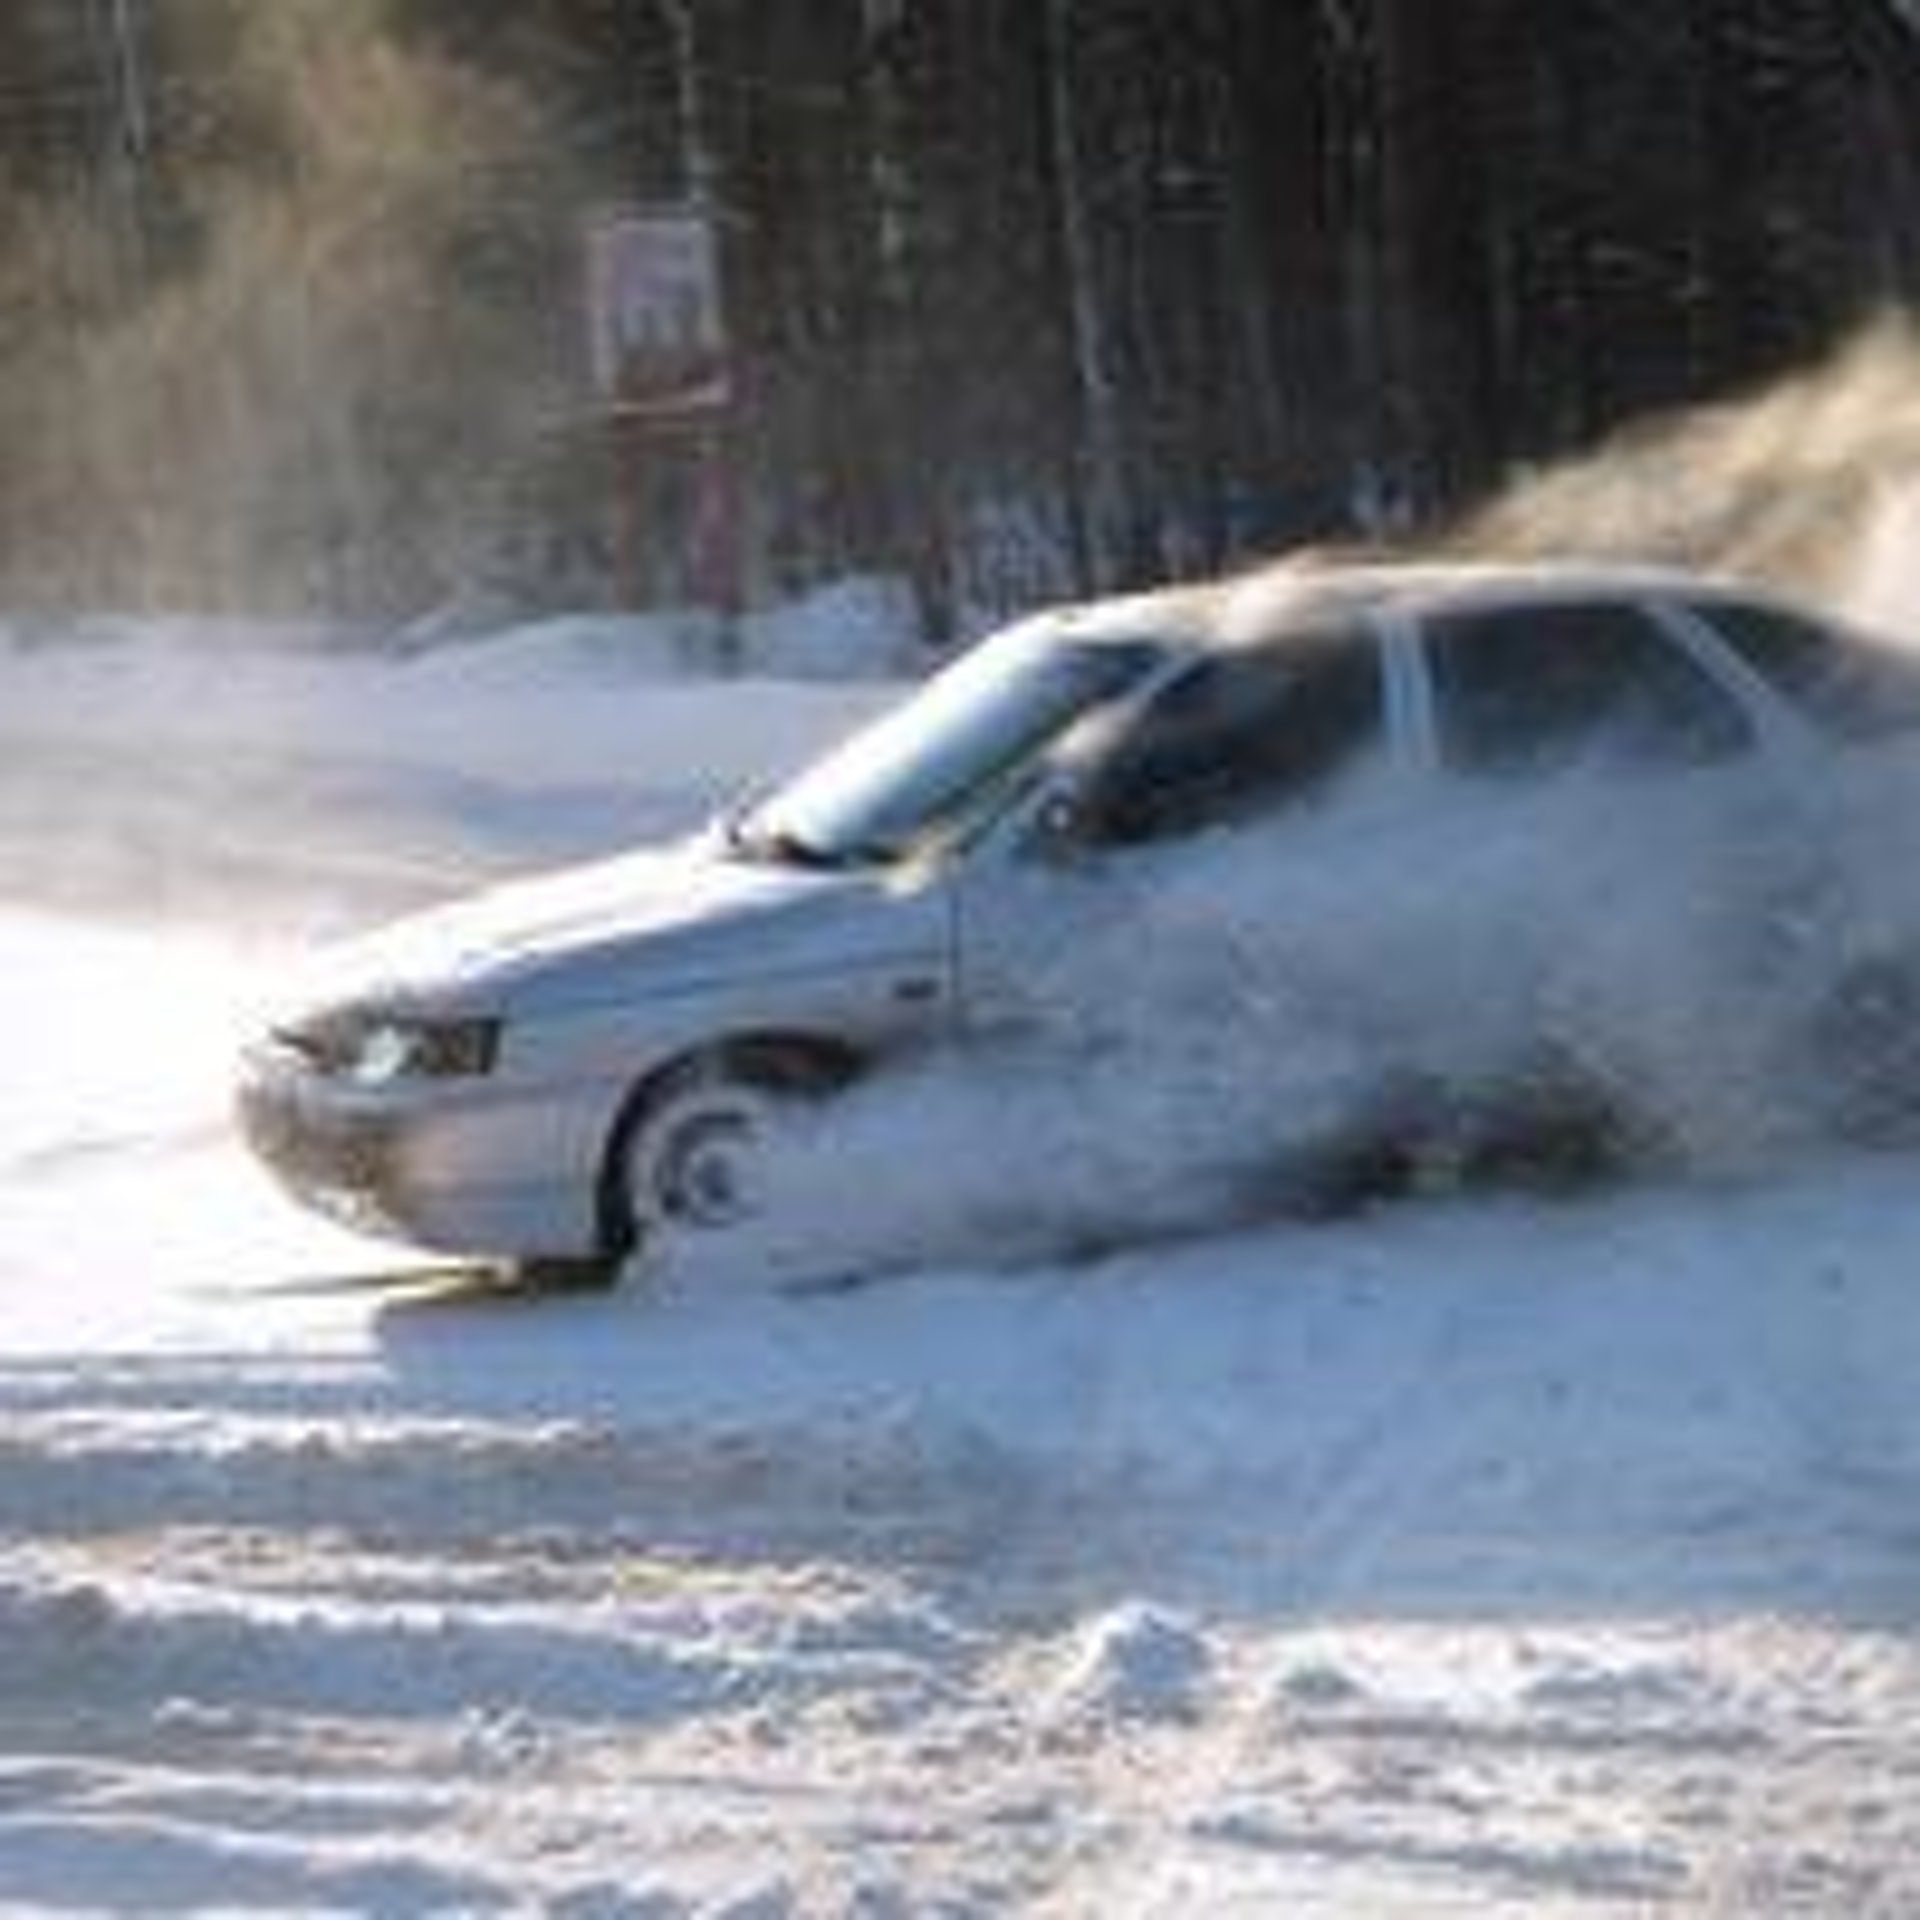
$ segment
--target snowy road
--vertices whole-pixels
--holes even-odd
[[[278,949],[275,927],[222,906],[169,920],[34,906],[25,880],[0,922],[0,1014],[15,1040],[0,1115],[0,1907],[16,1911],[194,1910],[624,1914],[1904,1914],[1920,1903],[1920,1188],[1900,1161],[1805,1164],[1772,1181],[1583,1199],[1438,1201],[1327,1229],[1263,1229],[1024,1270],[957,1261],[850,1292],[793,1292],[744,1265],[673,1269],[658,1290],[530,1306],[374,1296],[327,1284],[365,1252],[285,1209],[237,1156],[221,1119],[226,1051]],[[394,848],[390,813],[370,844],[358,805],[323,808],[327,913]],[[541,836],[597,833],[620,782],[607,747],[564,822],[533,804]],[[443,818],[448,769],[402,742],[389,753],[419,823]],[[477,870],[512,847],[471,831],[473,784],[458,789],[465,839],[418,839]],[[762,695],[767,729],[819,730],[834,702]],[[515,819],[501,763],[462,771]],[[741,759],[731,704],[712,700],[702,724]]]

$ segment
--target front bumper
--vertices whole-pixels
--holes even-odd
[[[416,1080],[379,1088],[360,1087],[317,1069],[298,1049],[270,1037],[243,1055],[235,1102],[241,1132],[256,1155],[293,1197],[317,1213],[360,1232],[449,1253],[495,1258],[579,1257],[599,1250],[598,1168],[609,1117],[596,1088],[559,1090],[503,1084],[496,1079]]]
[[[241,1132],[252,1151],[294,1197],[313,1210],[361,1232],[438,1245],[427,1211],[410,1197],[406,1174],[411,1117],[390,1105],[356,1097],[313,1071],[291,1048],[267,1040],[244,1055],[234,1101]]]
[[[628,1088],[627,1068],[587,1071],[579,1060],[503,1062],[488,1074],[407,1076],[370,1086],[329,1070],[298,1043],[269,1033],[245,1050],[239,1062],[234,1104],[240,1130],[255,1154],[298,1202],[356,1231],[452,1254],[494,1259],[591,1257],[604,1250],[600,1187],[607,1142]],[[601,1049],[622,1062],[631,1056],[620,1049]]]

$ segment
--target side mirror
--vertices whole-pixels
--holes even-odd
[[[1021,846],[1026,857],[1050,865],[1076,864],[1086,856],[1088,844],[1085,831],[1087,812],[1082,794],[1075,788],[1058,786],[1045,793],[1031,814]]]

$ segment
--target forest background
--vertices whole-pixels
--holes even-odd
[[[1513,477],[1682,405],[1746,391],[1819,355],[1920,290],[1920,17],[1900,0],[1037,0],[518,0],[11,0],[0,29],[0,605],[324,615],[390,625],[438,610],[767,598],[852,572],[910,581],[930,638],[1038,600],[1201,572],[1307,541],[1389,539],[1447,524]],[[650,417],[595,375],[589,241],[619,208],[691,208],[714,236],[725,364],[712,407]]]

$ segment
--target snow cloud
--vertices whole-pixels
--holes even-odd
[[[1920,331],[1912,320],[1889,315],[1868,327],[1828,361],[1746,398],[1637,426],[1598,450],[1524,478],[1442,543],[1446,550],[1493,558],[1573,557],[1671,562],[1769,583],[1899,632],[1920,633],[1920,568],[1910,536],[1920,515]]]
[[[196,31],[194,111],[170,113],[168,147],[140,172],[138,195],[107,220],[98,200],[0,187],[0,235],[22,287],[0,355],[0,431],[10,452],[0,495],[8,538],[0,574],[13,605],[393,614],[470,577],[498,516],[506,453],[539,444],[556,408],[552,337],[525,310],[548,278],[532,269],[558,232],[559,148],[519,88],[449,59],[390,25],[384,0],[286,0],[271,7],[196,9],[169,31]]]

